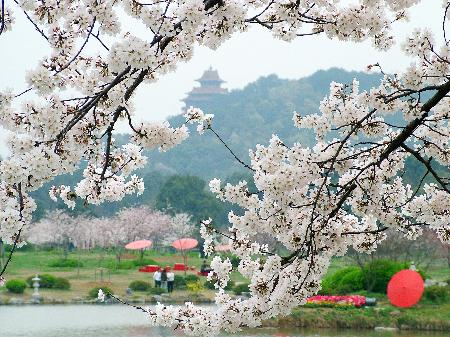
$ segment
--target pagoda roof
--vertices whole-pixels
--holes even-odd
[[[211,66],[210,68],[206,70],[203,74],[201,78],[200,78],[195,81],[202,82],[212,81],[216,82],[223,83],[226,82],[220,78],[217,70],[213,70]]]
[[[194,87],[191,91],[187,93],[188,97],[190,95],[195,95],[193,96],[200,95],[221,94],[224,94],[228,92],[225,88],[215,87]]]

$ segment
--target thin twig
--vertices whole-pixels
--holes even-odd
[[[208,129],[212,131],[214,134],[219,140],[227,149],[234,157],[236,160],[246,168],[254,172],[255,172],[255,169],[254,169],[250,166],[241,160],[225,142],[219,135],[215,130],[213,130],[211,126],[208,126]]]

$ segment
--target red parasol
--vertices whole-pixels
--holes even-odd
[[[215,251],[218,252],[222,252],[229,251],[231,249],[231,245],[227,244],[221,244],[223,245],[218,245],[215,247]]]
[[[152,246],[152,241],[148,240],[139,240],[137,241],[131,242],[126,245],[125,246],[126,249],[135,250],[137,250],[147,248]]]
[[[175,249],[180,250],[182,251],[187,250],[194,248],[198,245],[198,241],[192,238],[181,238],[183,239],[178,239],[173,242],[172,245]]]
[[[406,308],[410,307],[416,304],[420,299],[424,290],[424,283],[422,278],[419,273],[415,271],[407,269],[399,272],[394,275],[389,282],[387,288],[387,294],[390,301],[392,305],[399,307]]]

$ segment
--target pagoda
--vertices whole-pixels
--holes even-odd
[[[182,100],[185,104],[184,110],[187,110],[190,106],[199,107],[201,108],[204,104],[213,100],[219,95],[223,95],[228,93],[227,89],[220,87],[225,82],[219,76],[218,72],[211,67],[203,73],[202,77],[196,80],[196,81],[200,83],[200,87],[194,87],[188,94],[187,92],[187,97]]]

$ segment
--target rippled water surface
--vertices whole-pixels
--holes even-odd
[[[121,305],[64,305],[46,306],[0,306],[0,337],[151,337],[159,337],[182,336],[181,333],[169,329],[149,327],[144,314]],[[400,337],[450,337],[450,333],[405,332],[407,333],[342,330],[315,330],[283,329],[255,329],[243,331],[239,336],[257,337],[283,337],[287,336],[296,337]]]

